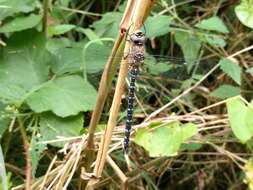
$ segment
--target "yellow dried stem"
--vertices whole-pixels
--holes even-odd
[[[117,119],[120,106],[121,102],[121,98],[124,91],[125,79],[127,75],[128,69],[128,64],[126,59],[124,58],[121,63],[119,74],[119,76],[116,87],[114,98],[112,104],[108,122],[107,126],[101,140],[94,170],[93,175],[94,173],[94,178],[92,178],[89,182],[87,187],[88,189],[92,189],[93,185],[98,181],[99,177],[101,177],[104,166],[106,159],[108,149],[111,141],[112,135],[113,130],[117,123]],[[140,29],[144,21],[145,17],[146,14],[147,16],[146,10],[150,10],[151,5],[154,2],[150,0],[148,1],[139,0],[134,2],[137,3],[133,6],[131,6],[135,9],[130,12],[134,13],[132,14],[132,18],[128,18],[128,20],[131,20],[129,32],[130,34],[136,30]],[[124,52],[129,52],[130,47],[130,43],[127,42],[125,48]]]

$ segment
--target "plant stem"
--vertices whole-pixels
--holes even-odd
[[[42,30],[44,33],[46,37],[47,35],[47,26],[48,12],[48,8],[49,0],[44,0],[43,3],[43,26]]]
[[[26,177],[25,188],[26,190],[30,190],[31,189],[32,181],[32,165],[30,156],[29,151],[29,147],[30,147],[28,139],[24,125],[23,119],[19,116],[17,118],[18,121],[21,134],[24,145],[25,156],[26,164],[26,171],[25,169]]]

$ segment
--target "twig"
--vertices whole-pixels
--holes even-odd
[[[124,173],[122,171],[112,159],[108,154],[106,158],[107,161],[111,166],[121,180],[123,184],[126,184],[128,179]]]
[[[54,165],[57,158],[57,156],[55,156],[51,162],[45,175],[44,176],[42,183],[40,186],[40,190],[43,190],[44,186],[46,183],[47,178],[53,166]]]

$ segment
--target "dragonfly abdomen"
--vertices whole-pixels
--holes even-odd
[[[133,106],[135,94],[135,84],[139,70],[139,66],[144,62],[144,51],[145,35],[140,31],[136,31],[136,32],[130,35],[130,40],[132,44],[129,55],[128,54],[129,74],[130,82],[128,96],[128,100],[127,117],[125,129],[124,146],[124,153],[128,155],[129,140],[131,132],[133,113]]]
[[[136,67],[132,66],[129,72],[130,78],[130,82],[128,96],[128,101],[127,114],[125,130],[124,147],[124,153],[128,153],[129,140],[131,131],[132,124],[133,112],[134,103],[135,89],[135,84],[138,74],[138,67]]]

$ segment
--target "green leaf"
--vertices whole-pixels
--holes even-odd
[[[82,65],[82,48],[63,48],[59,49],[54,52],[55,56],[55,62],[52,66],[52,68],[53,72],[57,75],[61,75],[65,73],[73,73],[80,72],[83,70]]]
[[[16,33],[7,41],[7,46],[0,55],[0,83],[3,85],[0,85],[0,98],[6,99],[11,102],[21,98],[22,95],[33,87],[40,84],[44,82],[48,79],[49,69],[49,65],[50,57],[49,53],[45,48],[45,38],[44,34],[31,30],[22,32]]]
[[[97,93],[93,86],[91,86],[88,82],[84,82],[84,81],[80,76],[74,75],[64,76],[48,82],[44,84],[41,88],[30,95],[26,100],[27,104],[31,107],[31,109],[38,113],[46,111],[52,111],[57,115],[62,117],[66,117],[71,115],[75,115],[82,111],[92,110],[96,100]]]
[[[247,69],[246,72],[253,74],[253,67],[251,67]]]
[[[41,22],[42,16],[40,15],[31,14],[28,16],[22,16],[16,17],[3,25],[0,28],[0,33],[13,32],[19,31],[32,28],[39,24],[40,20]]]
[[[173,68],[172,64],[162,62],[158,62],[158,64],[155,59],[155,58],[151,59],[144,60],[146,61],[144,62],[147,67],[148,67],[149,71],[149,73],[156,75],[158,75],[171,69],[172,68]]]
[[[211,45],[211,46],[218,47],[225,47],[226,43],[223,37],[224,36],[221,36],[213,34],[198,34],[198,35],[202,41]]]
[[[149,38],[158,37],[156,36],[161,36],[168,33],[170,30],[170,24],[173,19],[171,16],[159,15],[156,16],[148,17],[145,23],[146,36]]]
[[[109,12],[105,14],[104,14],[102,18],[101,19],[97,21],[92,24],[92,27],[95,28],[95,32],[100,36],[107,37],[115,38],[119,30],[119,25],[121,21],[122,15],[122,13],[116,12]]]
[[[45,140],[40,134],[36,134],[38,135],[33,135],[30,143],[29,151],[32,163],[32,174],[34,179],[35,177],[35,176],[39,161],[41,157],[41,155],[45,149],[47,145],[40,143]]]
[[[21,86],[14,84],[6,83],[2,83],[0,87],[0,101],[6,103],[6,104],[11,103],[9,104],[13,103],[15,104],[19,102],[21,98],[25,95],[27,91]]]
[[[224,84],[224,85],[219,86],[218,88],[211,92],[210,96],[211,96],[223,99],[228,98],[239,95],[240,93],[240,89],[239,87],[235,87],[231,85]]]
[[[24,12],[22,13],[27,13],[33,11],[38,5],[38,1],[36,0],[1,0],[0,5],[1,3],[0,10],[0,20],[2,20],[7,17],[10,16],[14,15],[15,13]]]
[[[239,5],[235,7],[235,11],[236,15],[241,22],[243,24],[248,27],[253,28],[253,5],[252,7],[253,1],[251,0],[242,0],[240,4]]]
[[[59,50],[59,49],[64,48],[71,47],[73,46],[73,42],[67,38],[63,38],[64,37],[60,38],[51,38],[47,40],[47,42],[46,46],[47,50],[53,54],[57,54]]]
[[[54,36],[61,35],[67,32],[68,32],[76,27],[75,25],[67,24],[62,24],[60,25],[50,25],[48,28],[48,36]]]
[[[232,99],[228,99],[226,103],[228,112],[228,116],[231,128],[236,137],[243,143],[244,143],[252,137],[253,133],[253,126],[251,123],[253,122],[248,123],[248,120],[252,120],[253,114],[253,110],[247,107],[240,99],[241,98],[230,98]]]
[[[74,116],[63,118],[58,117],[52,113],[48,112],[49,113],[43,113],[40,119],[40,130],[41,134],[43,137],[44,141],[59,140],[59,138],[62,139],[69,137],[75,137],[79,135],[81,130],[83,126],[83,115],[81,114]],[[60,142],[54,142],[50,143],[50,145],[59,147],[63,147],[66,143],[68,141],[64,141]]]
[[[224,58],[219,61],[219,62],[221,69],[229,76],[239,85],[241,84],[241,70],[240,66],[231,60],[226,58]]]
[[[185,59],[188,64],[189,62],[189,68],[191,68],[193,63],[193,60],[195,60],[199,57],[199,53],[201,46],[201,42],[195,35],[185,32],[176,32],[175,37],[176,42],[181,48],[183,52],[184,56]]]
[[[181,150],[196,151],[202,148],[203,146],[203,144],[199,143],[186,143],[188,144],[184,143],[183,143],[181,147]]]
[[[102,39],[100,40],[93,40],[86,44],[86,45],[83,50],[83,69],[84,69],[89,73],[96,73],[102,70],[107,61],[109,55],[110,55],[112,47],[112,41],[102,41]],[[95,55],[95,60],[94,58]]]
[[[8,128],[10,120],[10,118],[6,115],[5,110],[6,105],[5,105],[0,102],[0,139],[1,139],[4,133]]]
[[[79,27],[78,28],[77,26],[76,31],[81,32],[86,35],[87,38],[91,41],[92,40],[96,40],[100,38],[95,34],[95,32],[89,28],[84,28],[86,29]]]
[[[198,130],[196,125],[192,123],[185,123],[187,124],[183,124],[180,126],[181,128],[182,141],[184,142],[185,141],[191,137],[197,134]]]
[[[198,29],[199,28],[207,30],[219,32],[224,33],[229,33],[229,31],[224,23],[219,17],[215,16],[212,17],[207,19],[205,19],[201,21],[195,25]]]
[[[172,156],[177,155],[177,153],[180,148],[181,144],[191,137],[197,133],[197,126],[191,123],[181,126],[180,126],[179,122],[174,122],[169,124],[165,126],[154,127],[150,129],[146,128],[138,129],[134,141],[138,144],[142,146],[148,151],[150,156],[152,157],[167,156]]]

